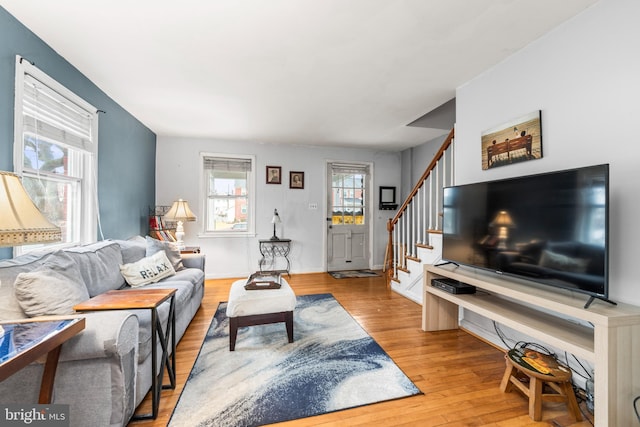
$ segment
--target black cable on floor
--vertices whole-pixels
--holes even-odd
[[[585,378],[592,378],[591,372],[588,371],[583,365],[577,357],[573,354],[572,355],[575,360],[582,368],[588,376],[589,377],[582,377]],[[582,376],[583,375],[578,374],[578,375]]]
[[[507,339],[505,335],[501,329],[500,330],[499,324],[495,321],[493,321],[493,323],[494,329],[497,335],[505,346],[508,349],[513,348],[507,343]]]

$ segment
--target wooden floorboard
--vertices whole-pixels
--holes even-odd
[[[533,422],[528,416],[528,402],[519,392],[501,393],[499,387],[505,365],[502,351],[461,330],[433,332],[422,332],[421,327],[421,306],[387,289],[384,277],[349,279],[336,279],[325,273],[292,275],[288,280],[297,295],[331,293],[342,305],[381,346],[424,394],[411,397],[278,424],[282,426],[448,426],[494,426],[498,427],[549,426],[591,426],[590,422],[573,423],[563,403],[545,403],[543,407],[543,422]],[[229,289],[235,279],[206,280],[204,301],[177,348],[176,355],[177,367],[176,390],[162,390],[158,419],[154,421],[138,421],[129,423],[131,427],[166,426],[199,351],[204,337],[219,303],[227,300]],[[150,412],[150,396],[138,408],[139,413]]]

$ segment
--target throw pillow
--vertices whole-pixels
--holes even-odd
[[[139,239],[135,239],[121,240],[117,239],[113,241],[118,243],[120,247],[122,255],[122,264],[127,264],[139,261],[146,256],[146,241],[144,237],[138,235]]]
[[[172,242],[164,242],[147,236],[145,237],[147,245],[146,252],[146,256],[153,255],[159,251],[163,251],[165,252],[175,271],[179,271],[184,269],[180,252]]]
[[[26,315],[32,317],[50,315],[66,315],[75,313],[73,306],[89,299],[89,294],[76,263],[69,255],[58,251],[52,259],[33,271],[20,273],[16,278],[14,285],[15,296]]]
[[[144,258],[137,262],[123,265],[120,266],[120,270],[127,283],[133,287],[138,287],[157,282],[166,277],[174,275],[175,271],[164,251],[160,251],[152,255]]]

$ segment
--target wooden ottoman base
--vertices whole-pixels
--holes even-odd
[[[293,336],[293,311],[286,311],[284,312],[272,313],[232,317],[229,318],[229,325],[230,351],[234,351],[237,336],[237,332],[239,327],[251,326],[283,322],[285,323],[288,337],[288,342],[291,343],[294,341]]]

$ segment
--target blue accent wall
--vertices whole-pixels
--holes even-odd
[[[102,230],[105,238],[127,238],[134,235],[147,233],[147,216],[149,207],[155,205],[155,175],[156,135],[119,105],[73,66],[0,6],[0,170],[13,171],[15,56],[20,55],[30,60],[40,69],[98,109],[106,111],[99,116],[98,192]],[[10,248],[0,248],[0,259],[13,256]]]

